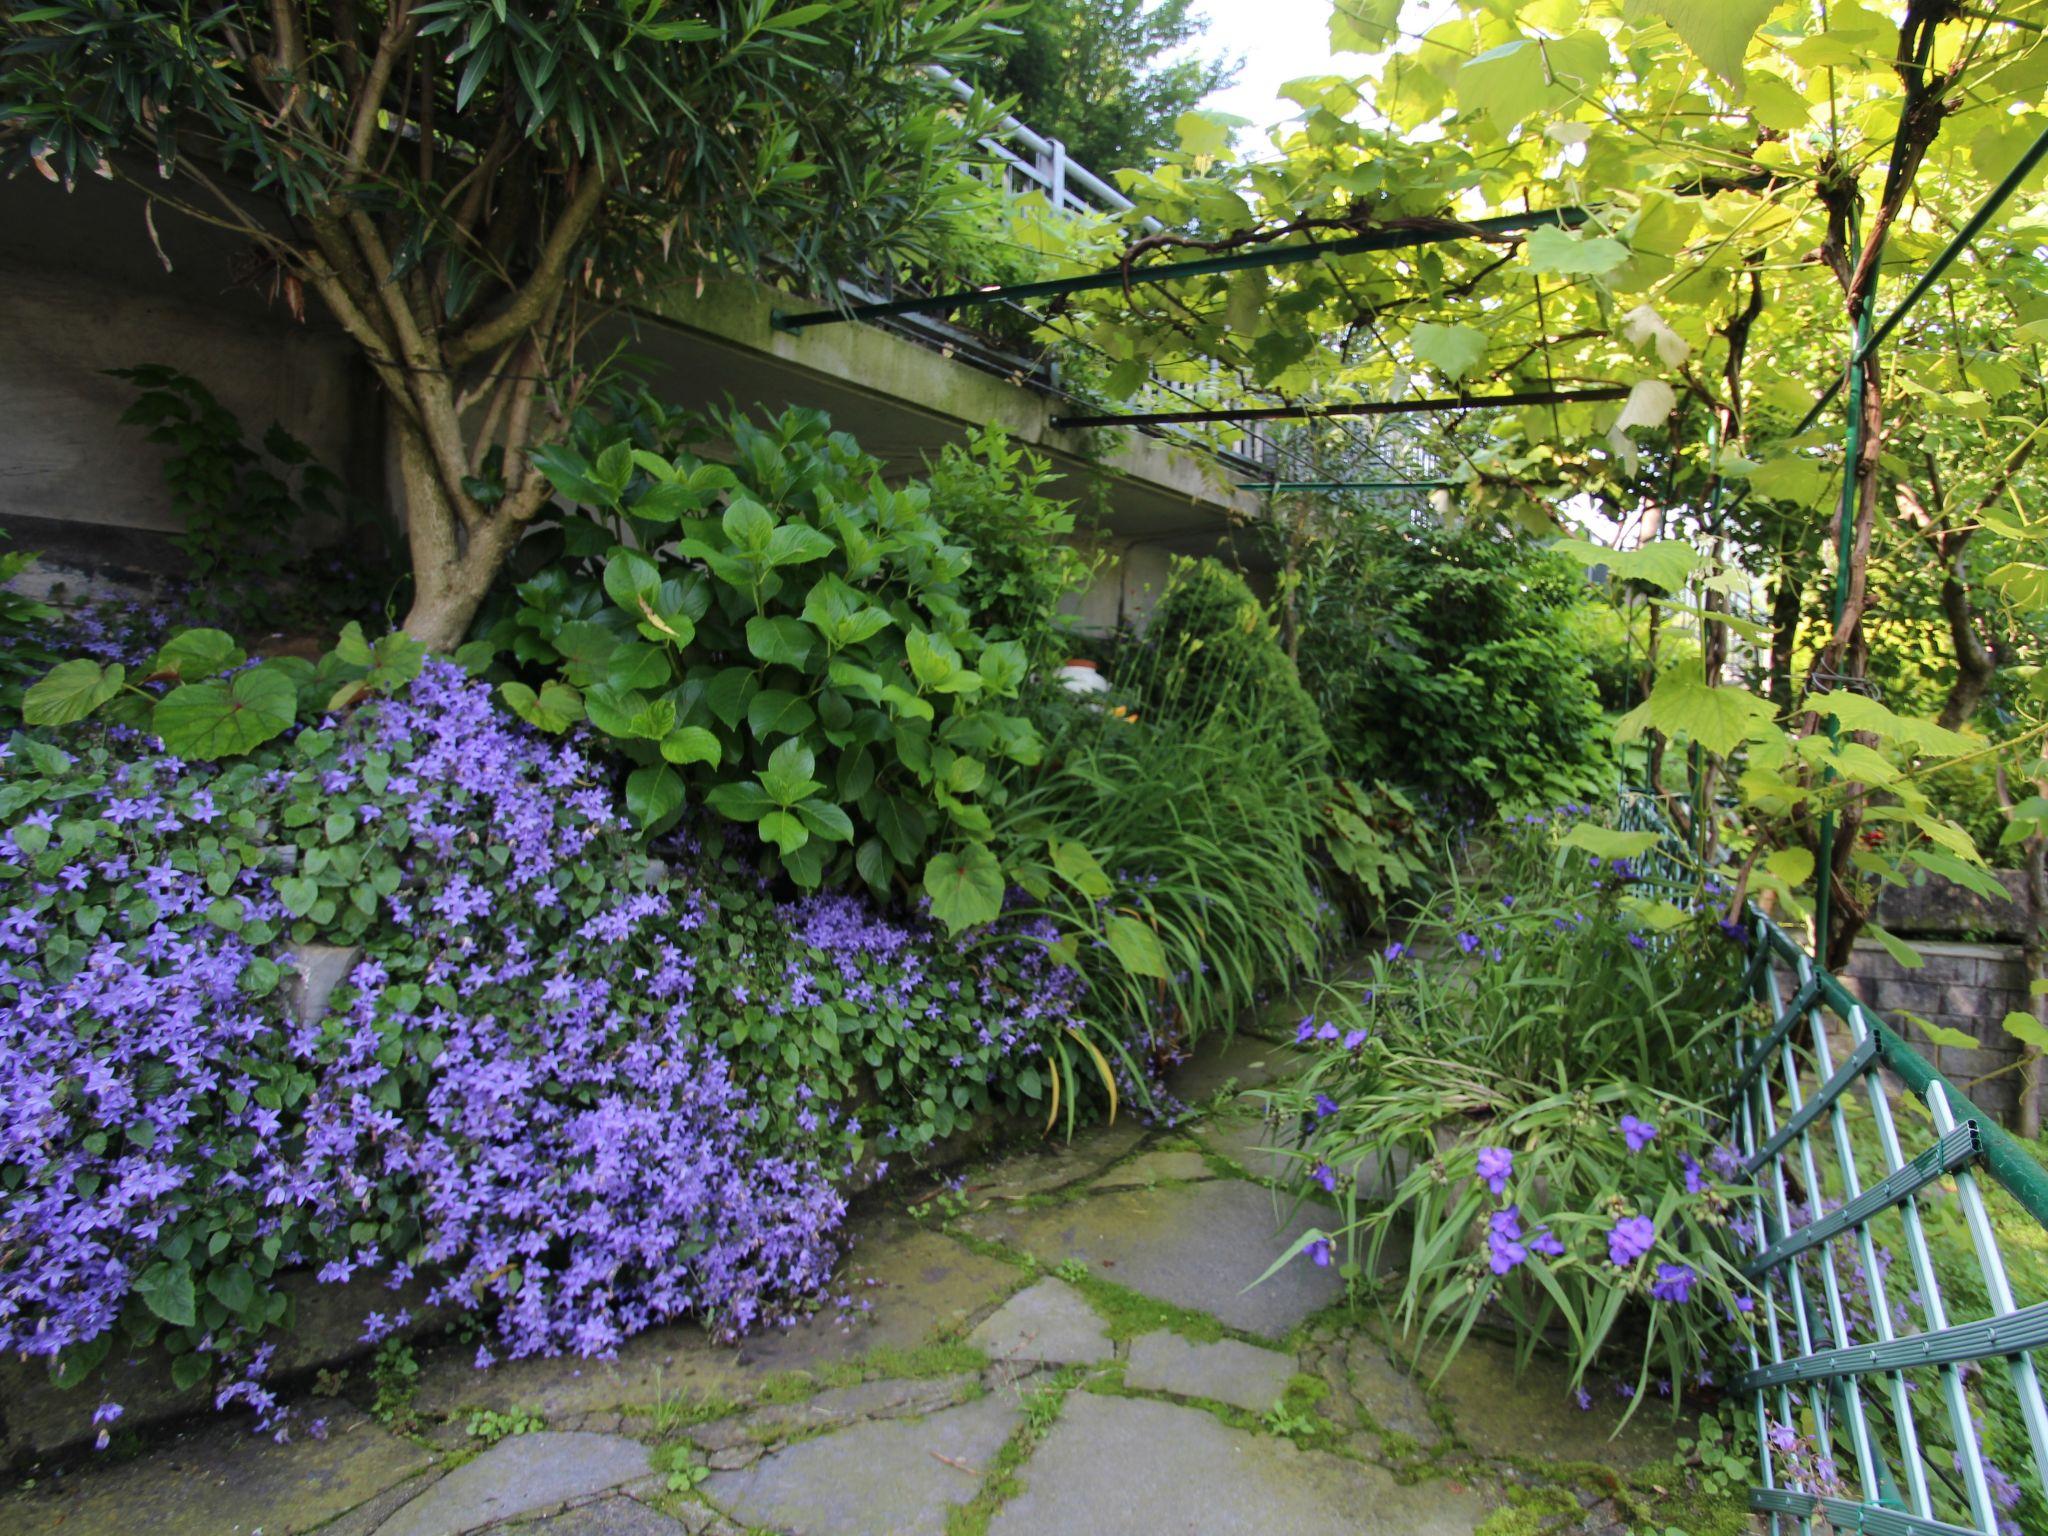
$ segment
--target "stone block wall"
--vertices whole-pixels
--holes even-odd
[[[1925,963],[1916,970],[1902,966],[1875,940],[1859,940],[1844,982],[1850,991],[1879,1012],[1950,1081],[2008,1126],[2016,1121],[2022,1075],[2014,1067],[2021,1054],[2019,1043],[2002,1029],[2005,1013],[2031,1009],[2023,954],[2018,944],[1918,939],[1911,941]],[[1980,1043],[1975,1049],[1932,1044],[1908,1015],[1969,1034]]]

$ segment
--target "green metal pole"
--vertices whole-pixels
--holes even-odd
[[[1868,290],[1857,302],[1854,341],[1848,373],[1848,394],[1844,474],[1837,529],[1837,564],[1831,610],[1834,629],[1839,630],[1848,601],[1849,563],[1859,485],[1857,468],[1862,444],[1866,354],[1871,332],[1874,303]],[[1816,959],[1826,965],[1830,934],[1832,869],[1836,828],[1833,811],[1823,812],[1819,841],[1815,942]],[[1839,728],[1833,715],[1829,717],[1828,730],[1831,742],[1839,739]],[[1824,775],[1824,783],[1834,778],[1831,769]]]

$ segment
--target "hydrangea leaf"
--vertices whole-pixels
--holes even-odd
[[[748,649],[755,658],[765,664],[803,668],[815,645],[816,634],[804,620],[786,615],[767,617],[757,615],[748,619],[745,626]]]
[[[285,672],[264,664],[226,679],[181,685],[163,697],[152,711],[152,728],[170,752],[189,759],[214,759],[245,754],[288,729],[297,718],[298,692]]]
[[[999,862],[987,847],[980,843],[972,843],[937,854],[926,863],[922,886],[931,899],[931,913],[952,933],[992,921],[1000,914],[1004,886]]]

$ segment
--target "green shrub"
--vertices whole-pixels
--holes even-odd
[[[1545,805],[1603,794],[1613,775],[1607,729],[1575,625],[1587,595],[1579,569],[1523,539],[1405,521],[1360,518],[1315,546],[1300,596],[1300,674],[1319,706],[1343,770],[1358,779],[1390,779],[1471,812],[1503,806]]]
[[[29,679],[40,675],[58,659],[49,644],[51,627],[60,616],[55,608],[14,589],[14,582],[36,561],[33,552],[0,552],[0,730],[19,724],[23,691]]]
[[[1570,817],[1532,816],[1501,831],[1483,882],[1454,881],[1419,911],[1404,938],[1373,958],[1370,978],[1329,992],[1298,1033],[1317,1058],[1305,1076],[1268,1094],[1281,1124],[1303,1127],[1288,1152],[1301,1198],[1337,1204],[1339,1221],[1305,1234],[1288,1258],[1344,1263],[1355,1280],[1374,1273],[1390,1240],[1409,1245],[1393,1309],[1401,1322],[1456,1349],[1484,1314],[1509,1324],[1523,1354],[1555,1344],[1570,1358],[1574,1385],[1633,1350],[1622,1370],[1638,1402],[1658,1383],[1676,1401],[1727,1345],[1727,1320],[1747,1315],[1749,1293],[1733,1262],[1728,1226],[1741,1215],[1739,1164],[1719,1142],[1732,1025],[1729,944],[1705,918],[1687,920],[1632,893],[1627,866],[1602,865],[1557,830]]]
[[[1059,612],[1062,601],[1086,588],[1094,564],[1067,541],[1076,524],[1070,505],[1041,493],[1056,476],[1043,456],[1015,446],[999,427],[972,432],[965,444],[948,443],[927,469],[932,511],[951,536],[970,550],[971,562],[960,578],[961,600],[989,638],[1022,642],[1034,673],[1052,668],[1065,658],[1071,621]]]
[[[970,556],[932,513],[924,485],[888,486],[881,465],[815,411],[790,410],[762,427],[740,416],[721,423],[733,441],[732,465],[635,448],[623,427],[593,427],[541,459],[555,487],[579,506],[565,522],[565,558],[518,586],[519,610],[490,634],[538,680],[506,683],[504,696],[529,724],[559,732],[582,719],[635,766],[625,785],[629,810],[649,833],[672,826],[692,799],[757,829],[778,868],[807,890],[854,872],[880,892],[920,866],[936,914],[953,927],[991,920],[1000,908],[1002,874],[986,849],[991,764],[1035,761],[1041,745],[1027,720],[1003,707],[1022,685],[1030,662],[1019,640],[991,640],[961,600]]]
[[[1143,713],[1199,720],[1221,712],[1274,733],[1281,756],[1316,764],[1329,756],[1329,742],[1315,701],[1306,691],[1263,606],[1240,574],[1211,559],[1178,559],[1152,613],[1142,643],[1122,661],[1118,678],[1136,694]]]

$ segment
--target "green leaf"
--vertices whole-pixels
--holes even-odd
[[[650,598],[659,591],[661,580],[659,570],[651,559],[637,551],[619,547],[610,554],[603,571],[603,587],[616,605],[637,617],[640,613],[642,600]]]
[[[280,900],[293,917],[303,917],[310,911],[319,898],[319,887],[314,880],[298,876],[279,878],[274,885]]]
[[[1949,1026],[1938,1025],[1914,1015],[1904,1015],[1911,1018],[1916,1027],[1929,1043],[1936,1046],[1960,1049],[1977,1050],[1983,1047],[1984,1042],[1965,1031]]]
[[[243,754],[282,733],[296,721],[298,693],[285,670],[266,663],[228,679],[181,685],[158,701],[152,714],[152,728],[172,754],[193,759],[212,759]]]
[[[706,796],[707,803],[718,814],[732,821],[753,822],[778,808],[775,801],[755,781],[747,780],[717,785]]]
[[[701,762],[715,766],[722,761],[723,753],[722,745],[712,732],[702,727],[686,726],[677,729],[660,741],[660,753],[667,762],[680,766]]]
[[[807,563],[830,556],[837,547],[828,535],[801,523],[789,523],[777,527],[770,536],[765,553],[766,563],[776,568]]]
[[[1112,951],[1125,970],[1132,974],[1164,980],[1168,978],[1166,958],[1159,937],[1152,927],[1139,919],[1121,913],[1110,916],[1106,926],[1106,937]]]
[[[1908,970],[1917,970],[1925,965],[1924,957],[1908,943],[1872,922],[1865,922],[1866,931],[1882,945],[1895,963]],[[1812,856],[1807,857],[1807,873],[1811,874],[1813,865]],[[1971,1039],[1972,1046],[1977,1043]]]
[[[22,706],[22,719],[28,725],[65,725],[86,718],[120,691],[125,679],[125,669],[119,664],[106,665],[84,658],[62,662],[26,691]]]
[[[849,842],[853,839],[854,828],[851,820],[843,808],[813,797],[799,803],[793,809],[813,834],[826,841]]]
[[[246,1266],[236,1265],[227,1268],[214,1270],[207,1276],[207,1290],[232,1313],[240,1314],[248,1308],[255,1298],[255,1284]]]
[[[777,734],[798,735],[810,728],[816,721],[816,712],[805,699],[782,690],[765,689],[753,697],[746,710],[746,718],[750,731],[760,741]]]
[[[195,1287],[190,1269],[180,1264],[158,1262],[147,1269],[135,1280],[134,1289],[150,1312],[173,1326],[192,1327],[197,1323]]]
[[[1807,701],[1817,713],[1834,717],[1847,732],[1868,732],[1890,741],[1910,746],[1926,755],[1938,757],[1956,756],[1975,749],[1982,744],[1967,735],[1938,726],[1934,722],[1898,715],[1877,700],[1866,695],[1845,690],[1828,693]]]
[[[150,665],[151,676],[173,675],[185,682],[210,677],[246,661],[246,654],[235,642],[232,636],[218,629],[199,628],[181,632],[168,639]]]
[[[780,806],[791,807],[824,786],[812,776],[815,766],[815,754],[796,737],[783,741],[771,754],[767,765],[758,775],[762,788]]]
[[[1530,267],[1535,272],[1562,275],[1602,275],[1613,271],[1630,259],[1628,248],[1616,240],[1606,236],[1583,237],[1555,227],[1545,226],[1532,230],[1527,237],[1525,252]]]
[[[804,666],[814,646],[816,636],[811,627],[802,620],[791,616],[764,617],[756,615],[746,621],[746,637],[750,653],[763,664],[782,665],[800,669]]]
[[[1586,822],[1578,822],[1561,841],[1560,847],[1583,850],[1603,861],[1633,857],[1656,846],[1659,837],[1653,832],[1626,832],[1599,826]]]
[[[1587,567],[1605,566],[1615,578],[1645,582],[1668,593],[1676,593],[1683,587],[1699,563],[1699,553],[1688,541],[1681,539],[1659,539],[1629,550],[1611,549],[1588,540],[1566,538],[1558,543],[1559,550]]]
[[[763,815],[758,824],[759,833],[764,840],[774,844],[784,854],[794,853],[809,841],[810,834],[803,821],[790,811],[778,808]]]
[[[538,693],[523,683],[509,681],[500,685],[500,695],[519,718],[538,729],[551,733],[560,733],[586,717],[582,695],[574,688],[560,681],[550,680],[543,684]]]
[[[1113,894],[1114,886],[1091,851],[1076,841],[1055,841],[1048,845],[1053,867],[1059,876],[1090,901],[1101,900]]]
[[[1219,158],[1228,150],[1232,129],[1247,125],[1247,119],[1218,111],[1192,110],[1182,113],[1175,121],[1175,132],[1182,150],[1190,156]]]
[[[1702,63],[1731,84],[1740,84],[1743,78],[1742,63],[1751,40],[1775,8],[1776,0],[1630,0],[1629,13],[1632,17],[1647,13],[1667,23]]]
[[[637,825],[644,830],[659,830],[671,821],[681,810],[685,797],[683,781],[672,767],[663,766],[638,768],[628,776],[626,787],[627,808]]]
[[[986,846],[974,843],[936,854],[926,863],[922,886],[930,898],[932,915],[944,924],[950,934],[994,920],[1000,913],[1004,886],[999,862]]]
[[[1523,38],[1497,46],[1470,59],[1458,68],[1455,83],[1460,113],[1484,111],[1503,134],[1543,108],[1550,92],[1542,55],[1535,41]]]
[[[2003,1017],[2002,1026],[2006,1032],[2037,1051],[2048,1051],[2048,1027],[2044,1027],[2033,1015],[2019,1011],[2010,1011]]]
[[[1486,334],[1478,329],[1460,324],[1450,325],[1423,322],[1413,328],[1408,338],[1410,348],[1418,359],[1431,365],[1448,380],[1458,381],[1484,358],[1489,343]]]
[[[1717,756],[1725,756],[1768,726],[1774,713],[1769,701],[1740,688],[1708,685],[1694,666],[1679,665],[1659,676],[1649,699],[1621,721],[1616,733],[1621,740],[1632,739],[1646,727],[1654,727],[1669,736],[1685,736]]]

